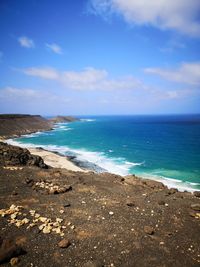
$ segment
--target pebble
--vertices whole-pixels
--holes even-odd
[[[150,226],[144,226],[144,232],[149,235],[153,235],[154,233],[154,229]]]
[[[191,208],[196,211],[200,211],[200,204],[193,204],[192,203]]]
[[[63,207],[70,207],[72,205],[70,203],[66,203]]]
[[[130,207],[134,207],[135,205],[135,203],[131,201],[129,201],[125,204]]]
[[[68,239],[64,239],[62,240],[58,243],[58,246],[61,248],[68,248],[71,244],[71,243]]]
[[[11,258],[10,262],[11,266],[17,265],[19,262],[19,258],[15,257]]]
[[[165,202],[162,200],[157,203],[160,205],[165,205]]]
[[[113,215],[115,213],[111,211],[110,210],[109,215]]]

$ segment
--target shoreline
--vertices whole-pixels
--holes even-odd
[[[62,168],[73,171],[86,172],[93,171],[91,172],[100,173],[105,172],[119,175],[123,177],[129,176],[131,175],[136,176],[141,179],[148,179],[154,181],[160,182],[169,188],[175,188],[182,192],[186,191],[189,192],[200,191],[199,184],[195,185],[187,181],[181,180],[176,179],[172,177],[168,177],[156,176],[149,174],[130,174],[132,173],[123,174],[102,168],[103,167],[93,162],[86,159],[84,160],[77,159],[77,157],[69,155],[64,155],[58,151],[49,149],[45,147],[34,146],[30,146],[30,144],[23,144],[19,143],[14,139],[21,137],[26,136],[37,133],[42,133],[47,130],[40,130],[38,131],[32,131],[26,134],[19,134],[12,136],[7,136],[7,138],[0,136],[0,141],[7,142],[12,145],[18,146],[23,148],[27,148],[31,153],[42,157],[46,164],[54,168]],[[52,127],[49,131],[55,130]],[[54,125],[57,124],[63,124],[61,123],[54,123]]]
[[[168,189],[176,189],[180,192],[188,192],[192,193],[196,191],[200,191],[200,189],[198,188],[186,181],[180,180],[173,178],[161,177],[157,177],[150,174],[143,175],[137,174],[130,174],[122,175],[108,171],[101,171],[99,172],[84,165],[84,162],[80,162],[70,158],[70,156],[64,155],[61,153],[57,151],[50,150],[42,147],[36,146],[30,146],[25,144],[21,144],[10,138],[11,139],[6,139],[2,140],[3,142],[12,141],[7,143],[13,145],[28,149],[31,153],[32,154],[37,155],[42,157],[45,163],[51,167],[56,168],[61,168],[72,171],[79,172],[89,172],[91,171],[97,174],[100,173],[107,173],[119,175],[122,177],[133,176],[143,180],[147,179],[152,181],[159,182],[166,186],[167,186]],[[97,165],[95,166],[100,169],[102,168]]]
[[[90,171],[82,168],[81,168],[71,161],[67,156],[61,155],[55,152],[44,149],[43,148],[26,146],[27,145],[13,144],[12,142],[8,142],[11,140],[13,141],[13,139],[6,139],[0,138],[0,142],[2,142],[13,145],[23,148],[25,148],[29,150],[31,154],[38,156],[39,156],[43,159],[45,164],[53,168],[57,168],[66,169],[70,171],[79,172],[87,172]]]

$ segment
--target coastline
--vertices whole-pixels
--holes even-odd
[[[200,191],[199,187],[197,185],[186,182],[172,178],[162,177],[149,174],[142,174],[144,175],[136,174],[128,174],[124,175],[105,170],[105,172],[102,168],[95,164],[91,163],[91,166],[86,164],[86,162],[78,160],[76,158],[64,155],[58,151],[49,149],[45,147],[33,146],[28,145],[19,143],[12,139],[3,139],[4,142],[8,141],[7,143],[12,145],[17,146],[28,149],[32,154],[37,155],[42,157],[45,163],[51,167],[56,168],[62,168],[70,171],[79,172],[89,172],[91,171],[97,174],[100,173],[108,173],[118,175],[122,177],[128,177],[133,176],[138,178],[142,180],[148,180],[162,183],[165,187],[166,185],[168,189],[176,189],[180,192],[184,192],[184,191],[192,193],[196,191]],[[93,166],[93,168],[90,167]]]
[[[14,139],[6,139],[0,138],[0,142],[2,142],[16,146],[23,148],[25,148],[29,150],[31,154],[38,156],[39,156],[43,159],[45,164],[53,168],[57,168],[66,169],[70,171],[79,172],[87,172],[88,170],[81,168],[72,162],[67,156],[61,155],[55,152],[51,151],[50,151],[36,147],[33,148],[33,147],[17,144],[13,144],[13,143],[9,141]]]
[[[115,174],[120,175],[124,177],[128,175],[135,175],[141,179],[147,179],[160,182],[167,186],[169,188],[175,188],[182,192],[185,191],[192,192],[196,191],[200,191],[200,185],[197,183],[191,183],[183,180],[179,180],[172,177],[157,176],[153,174],[143,173],[132,174],[127,172],[126,174],[121,172],[124,171],[124,166],[122,167],[112,162],[112,159],[102,156],[96,152],[73,150],[65,151],[65,147],[38,146],[33,145],[29,144],[23,144],[15,140],[15,138],[26,136],[33,134],[42,133],[47,130],[43,130],[35,131],[35,130],[28,133],[24,134],[23,133],[12,136],[7,136],[8,140],[1,136],[0,141],[8,142],[9,144],[17,146],[28,149],[31,153],[42,157],[47,165],[56,168],[64,168],[68,170],[85,172],[92,171],[98,173],[106,172]],[[58,123],[52,125],[55,126],[48,131],[54,130]],[[100,161],[97,160],[100,158]],[[109,166],[109,168],[106,167]]]

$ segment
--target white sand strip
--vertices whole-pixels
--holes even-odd
[[[38,148],[31,148],[27,147],[31,154],[37,155],[42,157],[45,163],[46,164],[52,167],[57,168],[64,168],[68,170],[75,171],[79,171],[86,172],[86,170],[84,170],[77,166],[72,162],[70,161],[64,156],[59,155],[49,151],[37,149]]]

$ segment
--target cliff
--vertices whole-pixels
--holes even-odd
[[[14,114],[1,114],[0,117],[0,136],[4,138],[14,137],[17,136],[34,132],[41,131],[50,130],[52,127],[52,123],[44,118],[38,115],[34,115]]]
[[[79,121],[79,119],[71,116],[59,116],[49,119],[50,122],[57,123],[68,122]]]

